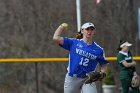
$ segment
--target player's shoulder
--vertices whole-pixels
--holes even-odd
[[[74,43],[78,43],[82,42],[82,39],[72,38],[64,37],[65,42],[66,41],[70,41]]]
[[[77,39],[75,38],[64,37],[64,40],[75,41]]]
[[[118,58],[119,56],[123,56],[124,55],[118,52],[117,54]]]
[[[100,45],[95,42],[94,43],[95,47],[103,51],[103,49]]]
[[[82,39],[72,38],[71,37],[72,40],[78,43],[78,42],[82,42]]]

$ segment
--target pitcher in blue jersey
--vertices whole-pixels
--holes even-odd
[[[86,84],[84,83],[87,78],[85,74],[94,71],[95,71],[98,64],[99,63],[101,67],[101,72],[105,73],[106,67],[108,63],[109,62],[105,60],[104,52],[103,48],[100,47],[97,43],[93,41],[93,37],[95,33],[96,28],[95,27],[93,23],[91,23],[89,22],[82,25],[81,30],[82,38],[80,39],[72,38],[62,37],[60,36],[62,32],[66,31],[66,26],[63,24],[58,27],[54,34],[53,39],[55,41],[63,48],[69,51],[69,61],[67,69],[68,71],[65,78],[64,87],[64,93],[97,93],[97,91],[96,87],[95,82],[94,82],[90,84]]]

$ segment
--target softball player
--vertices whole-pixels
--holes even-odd
[[[68,25],[65,23],[64,23],[58,27],[54,34],[53,39],[55,41],[63,48],[69,51],[69,61],[67,69],[68,71],[65,78],[64,87],[64,93],[97,93],[97,91],[96,87],[95,82],[94,82],[90,84],[86,84],[84,83],[87,78],[85,74],[96,70],[96,67],[98,63],[101,65],[101,72],[105,73],[106,67],[107,62],[104,57],[104,52],[102,48],[95,42],[93,41],[93,37],[95,33],[96,28],[95,27],[93,23],[88,22],[88,23],[83,24],[81,28],[81,33],[83,34],[83,38],[81,39],[72,38],[62,37],[60,36],[63,31],[65,31]]]
[[[129,47],[133,45],[128,42],[122,42],[124,43],[120,44],[118,50],[119,50],[117,55],[117,59],[119,64],[120,72],[120,79],[122,86],[122,93],[129,93],[129,87],[131,87],[131,81],[134,73],[135,74],[136,74],[135,69],[136,63],[137,62],[133,61],[131,51],[130,53]],[[131,93],[140,93],[140,91],[138,87],[132,87],[132,91],[134,91]]]

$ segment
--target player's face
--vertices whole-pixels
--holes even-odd
[[[91,27],[87,27],[89,28],[83,29],[83,35],[88,38],[90,38],[94,35],[95,31],[95,28]]]
[[[129,46],[125,46],[121,49],[125,52],[129,51],[130,47]]]

